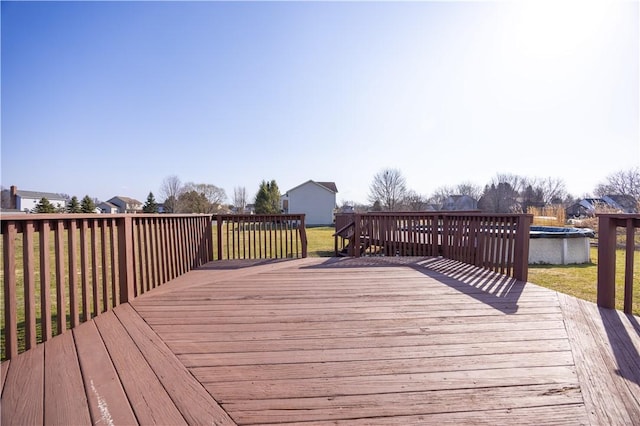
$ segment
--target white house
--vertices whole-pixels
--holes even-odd
[[[109,202],[102,202],[97,205],[97,207],[101,213],[112,214],[118,213],[120,211],[119,210],[117,206]]]
[[[12,207],[20,211],[32,211],[41,200],[45,198],[57,209],[62,209],[66,208],[67,200],[59,194],[44,192],[34,191],[18,190],[16,186],[11,186],[10,191]]]
[[[120,196],[115,196],[106,202],[116,206],[118,210],[117,213],[137,213],[142,212],[143,204],[139,201],[132,198]]]
[[[317,182],[310,180],[287,191],[281,198],[281,207],[283,212],[292,214],[305,213],[305,223],[308,225],[331,225],[334,220],[334,211],[336,207],[336,195],[338,191],[335,182]]]

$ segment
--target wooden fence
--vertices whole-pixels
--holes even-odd
[[[305,228],[305,214],[290,214],[280,215],[217,215],[217,259],[250,259],[273,258],[292,258],[307,257],[307,244]]]
[[[388,213],[336,214],[335,250],[350,256],[376,255],[397,256],[441,256],[471,264],[510,276],[526,282],[528,271],[529,231],[532,215],[524,214],[492,214],[460,212],[419,212],[417,213]]]
[[[618,228],[624,228],[625,242],[624,301],[624,313],[632,314],[633,297],[633,285],[635,246],[635,230],[640,228],[640,214],[598,214],[598,261],[597,284],[597,304],[601,307],[615,309],[616,289],[616,256]]]
[[[15,356],[18,352],[18,337],[24,340],[22,347],[28,349],[104,312],[213,259],[211,215],[91,215],[69,214],[30,214],[2,216],[3,298],[3,359]]]

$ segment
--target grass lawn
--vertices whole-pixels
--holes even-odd
[[[597,298],[597,248],[591,247],[591,263],[575,265],[529,265],[528,281],[532,283],[586,300],[596,302]],[[625,254],[624,250],[617,250],[616,255],[616,308],[622,310],[624,298],[624,282]],[[633,281],[635,285],[633,296],[634,315],[640,315],[640,253],[636,252],[634,258],[634,272]]]
[[[334,227],[328,227],[307,227],[306,231],[308,246],[307,244],[308,256],[311,257],[330,257],[334,256],[334,239],[333,234],[335,231]]]

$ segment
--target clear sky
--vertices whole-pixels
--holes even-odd
[[[234,186],[244,186],[252,198],[262,180],[276,179],[282,193],[310,179],[337,183],[339,201],[365,202],[373,175],[385,168],[400,168],[410,188],[427,196],[439,187],[470,181],[483,186],[498,173],[560,178],[575,197],[590,192],[611,173],[640,165],[639,94],[639,1],[374,2],[1,2],[2,186],[107,199],[119,194],[144,201],[150,190],[156,195],[165,176],[176,175],[184,182],[209,183],[224,188],[231,202]]]

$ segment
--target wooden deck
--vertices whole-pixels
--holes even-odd
[[[639,319],[527,283],[520,282],[453,261],[424,258],[311,258],[276,262],[212,262],[9,361],[2,364],[2,425],[21,424],[284,424],[518,424],[640,424],[640,328]]]

